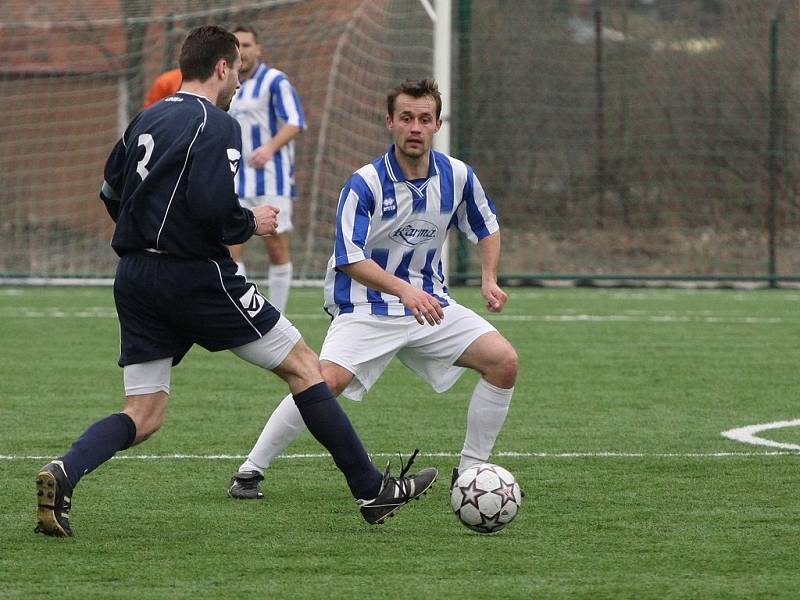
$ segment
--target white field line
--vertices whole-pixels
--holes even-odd
[[[583,314],[540,315],[486,315],[490,321],[527,322],[639,322],[666,323],[731,323],[754,324],[777,324],[786,323],[786,319],[778,317],[761,317],[737,315],[715,315],[704,312],[700,314],[676,314],[672,313],[650,314],[639,311],[631,311],[625,314],[607,315]],[[116,318],[116,311],[109,307],[86,307],[78,309],[65,309],[57,308],[35,309],[19,307],[0,308],[0,318]],[[289,314],[290,320],[330,320],[329,316],[322,312]]]
[[[800,426],[800,419],[781,421],[752,425],[723,431],[721,435],[732,440],[754,445],[758,445],[789,450],[800,451],[800,445],[796,444],[778,442],[760,437],[757,434],[763,431]]]
[[[694,458],[698,459],[735,458],[790,456],[799,455],[799,451],[765,451],[763,452],[697,452],[679,453],[577,452],[557,453],[535,452],[499,452],[494,454],[493,458],[571,459],[594,458],[646,458],[669,459]],[[220,454],[160,454],[156,455],[117,455],[112,460],[244,460],[245,455]],[[326,453],[308,453],[304,454],[287,454],[277,458],[284,460],[319,459],[329,459],[330,455]],[[0,460],[12,461],[33,460],[51,460],[53,456],[35,455],[0,455]],[[458,458],[461,454],[450,452],[426,452],[419,455],[425,457],[448,458]],[[397,457],[397,453],[372,453],[371,457],[390,458]]]

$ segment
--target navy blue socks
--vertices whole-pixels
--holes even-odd
[[[75,441],[67,453],[59,459],[63,462],[64,468],[68,478],[73,487],[77,485],[78,481],[86,474],[92,471],[108,460],[117,452],[131,446],[134,441],[136,433],[136,426],[132,419],[125,413],[115,413],[96,422],[87,429],[79,439]]]
[[[349,419],[325,383],[321,382],[293,396],[305,423],[311,433],[331,454],[335,463],[345,476],[351,492],[356,499],[371,499],[377,496],[383,476],[371,462]],[[89,473],[108,460],[117,452],[130,447],[135,439],[136,427],[131,418],[125,413],[115,413],[91,425],[61,459],[68,478],[73,488],[85,474]]]
[[[331,454],[337,467],[343,472],[354,498],[369,500],[377,496],[382,482],[382,475],[372,463],[350,421],[326,384],[322,382],[292,396],[299,410],[307,427],[312,434]]]

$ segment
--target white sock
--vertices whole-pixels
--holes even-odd
[[[293,264],[291,262],[281,265],[270,265],[268,272],[269,302],[282,313],[284,313],[287,305],[293,271]]]
[[[305,424],[291,394],[289,394],[281,402],[268,419],[256,443],[243,464],[239,467],[239,471],[257,471],[262,474],[274,458],[280,455],[306,428]]]
[[[474,389],[468,409],[467,422],[467,432],[459,466],[459,473],[472,466],[483,463],[488,462],[496,439],[505,421],[509,408],[514,388],[507,389],[499,388],[489,383],[485,379],[481,378]]]
[[[242,277],[246,277],[246,272],[245,265],[244,263],[240,261],[236,261],[237,269],[236,273],[237,275],[241,275]]]

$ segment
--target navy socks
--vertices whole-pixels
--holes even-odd
[[[295,403],[299,410],[307,427],[312,434],[331,454],[337,467],[343,472],[354,498],[368,500],[377,496],[383,476],[372,463],[350,421],[326,384],[321,382],[293,396]]]
[[[371,462],[349,419],[325,383],[321,382],[295,395],[294,400],[310,432],[331,454],[335,463],[345,476],[351,492],[356,499],[371,499],[377,496],[383,476]],[[83,477],[111,458],[114,454],[131,446],[135,439],[136,428],[132,419],[126,413],[116,413],[98,421],[89,427],[61,459],[72,487]]]
[[[108,460],[117,452],[130,447],[136,436],[136,427],[132,419],[126,413],[115,413],[91,425],[73,445],[66,454],[59,459],[63,462],[64,468],[68,478],[73,487],[77,485],[78,481],[86,474],[92,471]]]

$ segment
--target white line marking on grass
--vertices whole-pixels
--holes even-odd
[[[23,308],[7,308],[0,310],[0,316],[5,317],[44,318],[116,318],[117,314],[114,308],[102,307],[85,307],[73,309],[69,308],[48,307],[48,308],[33,309]]]
[[[800,419],[773,422],[769,423],[759,424],[736,428],[721,432],[721,435],[732,440],[754,445],[759,445],[785,449],[790,450],[800,451],[800,445],[796,444],[779,442],[763,438],[755,434],[769,430],[800,426]]]
[[[577,452],[557,453],[535,452],[499,452],[494,454],[494,458],[539,458],[543,459],[602,458],[724,458],[778,456],[798,455],[798,451],[767,451],[765,452],[729,452],[663,453],[595,452]],[[242,460],[247,457],[243,455],[219,454],[213,455],[191,454],[162,454],[158,455],[117,455],[112,460]],[[306,453],[304,454],[291,454],[279,456],[278,459],[288,460],[311,459],[329,459],[330,455],[326,453]],[[0,455],[0,460],[14,461],[19,460],[52,460],[53,456],[33,455]],[[446,458],[458,458],[461,454],[450,452],[424,452],[420,456]],[[398,457],[397,453],[377,453],[370,456],[385,458]],[[796,450],[800,450],[800,446],[793,446]]]
[[[599,315],[576,314],[572,315],[490,315],[488,320],[509,321],[534,321],[557,322],[644,322],[667,323],[745,323],[749,324],[778,323],[783,323],[784,319],[780,318],[737,316],[728,317],[718,316],[687,316],[665,315]]]
[[[544,315],[488,315],[487,318],[492,321],[529,322],[640,322],[667,323],[733,323],[756,324],[778,324],[786,322],[786,319],[778,317],[728,316],[715,315],[706,313],[700,314],[648,314],[641,311],[631,311],[627,314],[605,315],[581,314]],[[113,308],[105,307],[59,308],[55,307],[36,309],[13,307],[0,310],[0,317],[47,318],[116,318],[116,312]],[[289,314],[291,320],[330,320],[330,316],[321,313],[307,313]]]

